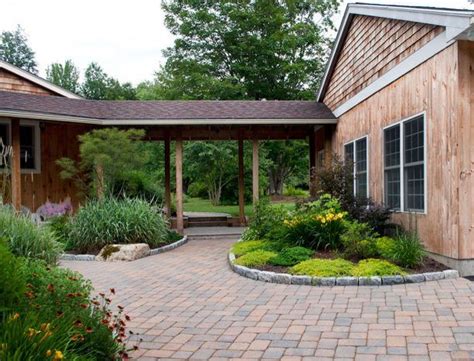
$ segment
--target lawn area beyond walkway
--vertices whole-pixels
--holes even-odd
[[[212,205],[208,199],[187,197],[184,203],[184,212],[208,212],[227,213],[233,216],[239,216],[239,205],[220,205],[216,206]],[[292,210],[295,206],[294,202],[280,202],[274,204],[282,205],[286,208]],[[253,216],[253,208],[252,204],[247,204],[245,207],[245,214],[248,216]]]

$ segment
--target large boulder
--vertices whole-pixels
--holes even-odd
[[[150,255],[150,249],[148,245],[144,243],[139,243],[137,244],[114,244],[105,246],[96,257],[96,261],[132,261]]]

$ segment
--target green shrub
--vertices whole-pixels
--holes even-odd
[[[310,259],[314,252],[310,249],[304,247],[300,247],[296,247],[284,248],[275,258],[270,259],[269,263],[273,265],[280,266],[293,266],[303,261]]]
[[[243,233],[242,239],[246,240],[261,239],[279,239],[279,231],[284,229],[283,222],[288,216],[288,211],[282,206],[271,205],[267,199],[262,199],[255,205],[254,216],[251,220],[248,229]]]
[[[269,260],[276,256],[277,253],[269,251],[259,249],[254,251],[247,253],[240,257],[236,259],[235,264],[243,266],[250,267],[261,266],[269,263]]]
[[[54,235],[56,239],[64,245],[65,245],[65,249],[68,249],[68,243],[69,237],[68,233],[69,231],[70,217],[67,215],[56,216],[51,218],[47,221],[46,225],[49,229]]]
[[[330,277],[347,276],[351,275],[354,267],[353,263],[349,261],[342,259],[312,259],[310,260],[304,261],[294,266],[290,269],[290,273],[297,275],[304,275],[320,277]]]
[[[341,235],[341,239],[344,249],[344,254],[345,258],[353,259],[351,258],[362,259],[375,257],[378,255],[375,237],[376,235],[368,224],[362,223],[355,221],[347,221],[345,224],[345,232]]]
[[[359,262],[353,270],[352,276],[383,276],[398,275],[402,275],[406,274],[401,268],[385,260],[375,259],[366,259]]]
[[[89,201],[84,207],[80,208],[71,223],[69,233],[70,241],[74,249],[81,252],[87,252],[96,251],[109,244],[147,243],[153,248],[161,245],[166,242],[166,238],[168,234],[167,226],[163,217],[158,210],[145,201],[140,199],[131,199],[127,198],[123,199],[106,198],[103,200],[97,200]]]
[[[35,259],[42,259],[51,264],[56,263],[59,256],[63,250],[63,246],[57,241],[52,233],[45,227],[40,227],[35,224],[27,217],[16,213],[10,208],[0,206],[0,238],[5,238],[10,249],[14,255]]]
[[[405,268],[415,268],[422,264],[425,254],[424,248],[420,240],[416,234],[412,232],[399,232],[395,238],[391,239],[387,237],[384,237],[377,240],[377,248],[381,256]]]
[[[22,263],[9,250],[5,240],[0,240],[0,323],[4,313],[17,304],[25,291],[25,287],[26,283],[23,271]]]
[[[283,193],[285,196],[294,197],[307,197],[309,196],[309,192],[308,191],[303,189],[297,188],[290,186],[289,186],[285,188]]]
[[[250,252],[261,249],[264,249],[268,242],[267,241],[257,240],[250,240],[248,241],[243,241],[235,243],[232,248],[232,253],[233,253],[238,257]]]

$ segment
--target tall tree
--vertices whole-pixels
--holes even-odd
[[[92,62],[86,69],[84,76],[84,81],[81,87],[82,94],[87,98],[101,100],[131,100],[136,99],[136,91],[130,83],[125,83],[121,84],[118,80],[108,76],[99,64]]]
[[[180,98],[223,99],[247,98],[252,99],[312,99],[320,81],[329,48],[328,30],[334,28],[331,19],[338,7],[340,0],[255,0],[233,1],[221,0],[209,2],[170,0],[165,0],[162,5],[165,12],[165,24],[176,38],[174,45],[165,51],[166,63],[157,76],[157,85],[165,89],[161,93],[177,93]]]
[[[47,68],[46,73],[46,77],[49,81],[70,91],[75,93],[79,91],[79,71],[76,67],[71,60],[66,60],[64,64],[57,63],[53,63]]]
[[[35,58],[35,54],[28,44],[28,40],[22,28],[18,25],[15,31],[3,31],[0,35],[0,59],[23,69],[35,74],[37,73],[37,64]]]

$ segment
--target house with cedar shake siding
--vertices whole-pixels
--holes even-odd
[[[125,128],[134,127],[145,129],[147,140],[165,142],[165,200],[170,205],[170,145],[172,140],[176,147],[176,178],[177,228],[183,229],[182,190],[182,158],[183,140],[237,140],[242,158],[243,141],[251,141],[253,150],[253,190],[258,191],[258,161],[259,139],[308,139],[310,147],[310,169],[315,169],[330,161],[332,153],[354,161],[354,193],[369,197],[394,209],[393,221],[416,230],[433,257],[466,275],[474,274],[474,76],[474,11],[424,7],[362,4],[354,3],[347,6],[316,101],[94,101],[84,99],[38,77],[4,62],[0,62],[0,137],[13,148],[11,202],[18,208],[22,206],[35,210],[47,200],[57,202],[69,196],[78,204],[73,183],[61,180],[55,160],[63,157],[78,158],[78,136],[94,128],[112,126]],[[243,193],[243,171],[239,168],[239,191]],[[244,217],[242,206],[240,218]]]

